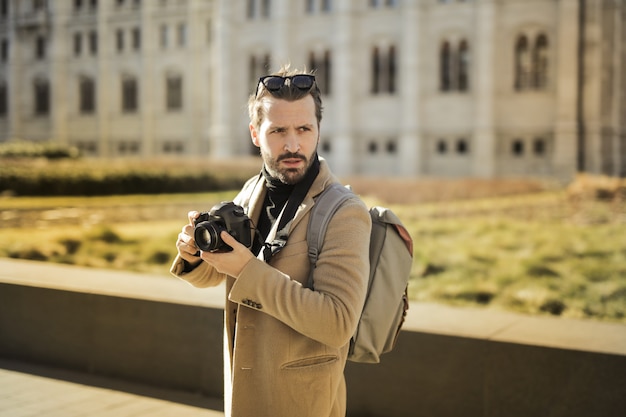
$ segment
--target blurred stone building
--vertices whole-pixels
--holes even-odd
[[[323,92],[325,109],[319,149],[339,174],[365,174],[411,176],[469,176],[492,177],[540,175],[568,178],[578,171],[626,176],[626,6],[623,0],[101,0],[0,0],[0,141],[18,138],[35,141],[50,140],[78,146],[84,154],[105,157],[201,156],[228,157],[256,153],[249,141],[246,102],[260,76],[288,62],[294,67],[314,69]]]

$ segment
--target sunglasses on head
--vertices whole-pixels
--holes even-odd
[[[280,76],[272,75],[264,76],[259,79],[259,85],[263,85],[268,91],[273,92],[279,91],[286,83],[289,79],[289,85],[304,91],[307,91],[311,89],[315,83],[315,76],[308,74],[298,74],[291,76]],[[258,96],[259,89],[257,86],[257,91],[255,97]]]

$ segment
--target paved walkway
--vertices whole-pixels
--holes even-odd
[[[16,362],[0,360],[0,417],[148,417],[224,417],[223,412],[218,411],[221,405],[216,401],[193,395],[148,387],[121,381]]]

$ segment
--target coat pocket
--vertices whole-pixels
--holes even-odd
[[[319,356],[301,359],[285,363],[281,367],[282,370],[294,370],[303,369],[332,364],[338,361],[338,356],[334,355],[322,355]]]

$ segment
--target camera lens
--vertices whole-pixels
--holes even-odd
[[[219,224],[212,221],[205,221],[207,222],[202,222],[195,226],[194,237],[197,247],[203,251],[215,251],[222,248],[225,245],[220,236],[221,231],[226,229]]]

